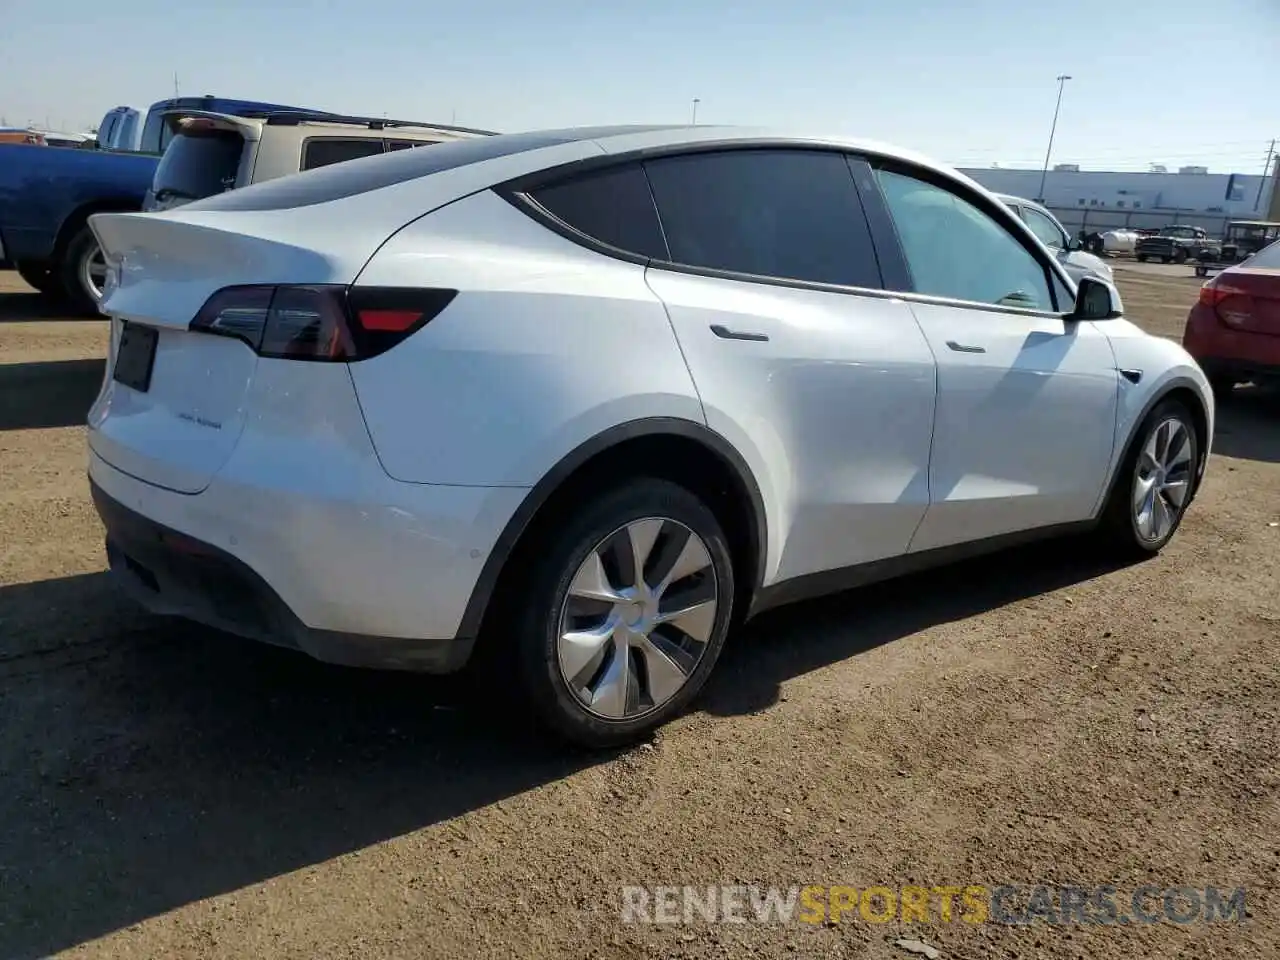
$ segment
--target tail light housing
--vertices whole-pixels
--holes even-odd
[[[374,357],[394,347],[442,312],[456,296],[458,291],[432,288],[349,287],[344,285],[246,285],[223,288],[209,298],[189,326],[190,331],[230,337],[243,341],[261,357],[318,362],[354,362]]]
[[[1220,275],[1201,286],[1198,303],[1212,309],[1219,321],[1229,328],[1240,330],[1249,330],[1254,316],[1254,299],[1247,290],[1232,284]]]

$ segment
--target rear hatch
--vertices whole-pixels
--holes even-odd
[[[346,237],[338,248],[321,251],[300,247],[295,237],[271,240],[252,231],[269,226],[281,213],[231,216],[240,230],[218,229],[216,214],[205,213],[183,223],[183,211],[156,214],[99,214],[90,219],[108,259],[108,280],[102,309],[112,316],[107,372],[101,392],[89,415],[89,441],[92,451],[112,466],[140,480],[182,493],[199,493],[232,454],[247,421],[250,390],[261,361],[243,335],[265,322],[271,292],[239,298],[232,308],[218,313],[220,326],[213,333],[192,329],[192,324],[214,293],[230,286],[285,284],[350,284],[377,244]]]
[[[172,114],[164,121],[173,128],[173,134],[156,169],[152,184],[142,206],[145,211],[166,210],[236,188],[249,182],[263,122],[214,113]]]

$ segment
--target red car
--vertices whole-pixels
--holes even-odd
[[[1217,393],[1227,392],[1238,383],[1280,379],[1280,242],[1275,242],[1240,264],[1231,266],[1203,285],[1197,302],[1188,315],[1182,344],[1201,366]]]

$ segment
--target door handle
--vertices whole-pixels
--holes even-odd
[[[961,344],[953,340],[949,340],[945,343],[952,351],[967,353],[986,353],[986,348],[979,346]]]
[[[765,342],[769,341],[768,335],[759,333],[739,331],[734,331],[722,325],[714,324],[709,328],[718,338],[728,339]]]

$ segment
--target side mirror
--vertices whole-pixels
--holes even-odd
[[[1123,312],[1123,307],[1118,290],[1111,284],[1094,276],[1083,276],[1078,283],[1074,308],[1067,319],[1074,321],[1098,321],[1119,318]]]

